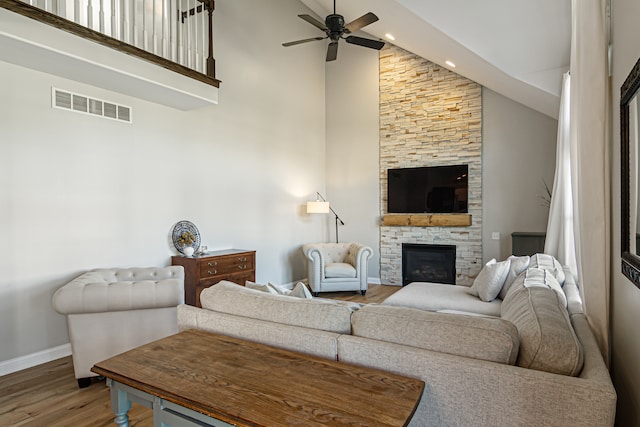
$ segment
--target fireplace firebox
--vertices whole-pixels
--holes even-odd
[[[455,284],[456,274],[455,262],[456,258],[456,245],[410,244],[402,243],[402,282],[403,286],[413,282],[431,282],[449,284]]]

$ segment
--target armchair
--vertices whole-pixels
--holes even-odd
[[[308,277],[310,287],[315,297],[320,292],[345,291],[360,291],[364,296],[368,288],[368,260],[372,255],[372,248],[356,243],[314,243],[304,245],[302,249],[308,264]]]
[[[57,290],[53,297],[52,304],[57,312],[66,315],[75,376],[81,388],[91,385],[91,377],[97,375],[89,370],[95,363],[136,347],[172,334],[177,333],[177,306],[184,302],[184,270],[180,265],[170,267],[156,268],[98,269],[86,272]]]

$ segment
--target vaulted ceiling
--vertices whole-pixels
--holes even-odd
[[[562,74],[569,69],[571,26],[571,0],[538,0],[534,1],[494,0],[337,0],[337,13],[344,15],[346,23],[370,11],[381,19],[363,29],[370,35],[389,42],[385,34],[391,34],[395,37],[394,44],[477,82],[486,87],[551,117],[557,118]],[[333,0],[300,0],[324,20],[325,16],[333,12]],[[314,28],[309,27],[309,35],[315,36]],[[452,61],[456,66],[447,65],[446,61]]]

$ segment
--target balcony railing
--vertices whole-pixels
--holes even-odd
[[[215,78],[215,60],[213,56],[213,22],[214,0],[0,0],[0,6],[10,10],[108,46],[156,63],[161,66],[218,87],[220,82]]]

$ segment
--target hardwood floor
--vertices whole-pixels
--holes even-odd
[[[71,357],[67,357],[18,372],[0,377],[0,427],[17,426],[40,427],[98,427],[114,425],[112,412],[110,406],[109,390],[104,381],[95,381],[89,388],[79,389],[74,377]],[[340,292],[319,294],[323,298],[339,299],[363,303],[379,303],[402,287],[371,284],[366,294],[362,296],[359,292]],[[152,411],[134,403],[129,413],[131,427],[153,427]]]
[[[340,292],[320,293],[318,297],[325,298],[336,299],[364,303],[379,303],[383,301],[391,295],[401,289],[401,286],[378,285],[369,285],[369,289],[367,290],[366,295],[362,296],[360,292]]]
[[[0,426],[67,427],[112,426],[114,417],[110,407],[109,390],[104,381],[95,381],[89,388],[79,389],[73,373],[71,356],[8,375],[0,377]],[[151,410],[134,404],[130,412],[131,426],[153,426]]]

